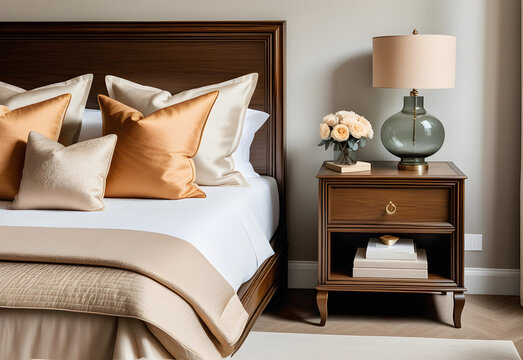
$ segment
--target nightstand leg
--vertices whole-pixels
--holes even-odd
[[[320,290],[318,290],[316,300],[317,300],[317,304],[320,314],[321,319],[320,324],[320,326],[324,326],[326,322],[328,313],[327,309],[328,295],[328,291]]]
[[[464,293],[460,292],[455,292],[453,293],[454,305],[454,310],[453,314],[454,324],[456,328],[461,328],[461,316],[465,303],[465,297]]]

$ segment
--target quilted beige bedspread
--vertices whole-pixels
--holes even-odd
[[[15,308],[50,309],[101,314],[113,316],[136,318],[145,322],[164,347],[177,359],[217,359],[229,355],[244,329],[248,316],[234,290],[205,258],[199,251],[186,241],[162,234],[138,231],[107,229],[46,228],[30,227],[5,227],[0,228],[0,307]]]

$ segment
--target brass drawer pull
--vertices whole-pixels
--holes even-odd
[[[389,215],[393,215],[396,211],[397,210],[396,205],[395,206],[391,200],[386,206],[385,209],[387,214]]]

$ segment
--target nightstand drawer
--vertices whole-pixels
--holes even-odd
[[[327,189],[327,219],[330,224],[374,221],[387,222],[450,222],[450,188],[418,188],[414,187],[404,188],[370,187],[354,187],[329,185]]]

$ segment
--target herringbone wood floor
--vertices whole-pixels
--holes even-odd
[[[284,299],[268,308],[256,323],[253,330],[257,331],[330,334],[349,335],[427,337],[471,339],[489,339],[512,340],[523,358],[523,309],[519,304],[519,297],[510,296],[466,295],[466,302],[462,317],[462,329],[454,329],[452,319],[452,296],[416,294],[345,293],[329,293],[329,316],[325,327],[318,327],[319,317],[315,301],[315,290],[289,290]]]

